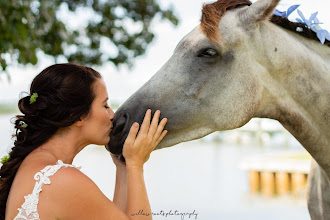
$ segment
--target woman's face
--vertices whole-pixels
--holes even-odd
[[[106,87],[104,82],[102,79],[98,79],[93,85],[93,89],[95,94],[95,98],[91,106],[91,110],[89,114],[83,119],[84,123],[82,128],[84,137],[87,138],[87,142],[91,144],[106,145],[110,140],[110,132],[112,128],[112,120],[114,117],[114,113],[112,109],[108,105],[108,96]]]

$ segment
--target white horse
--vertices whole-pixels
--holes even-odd
[[[133,121],[141,122],[147,108],[162,110],[162,116],[168,118],[168,123],[166,127],[168,134],[157,148],[168,147],[182,142],[200,138],[215,131],[227,130],[241,127],[254,117],[275,119],[279,121],[304,147],[314,158],[309,176],[308,191],[308,205],[310,214],[313,219],[321,220],[330,219],[330,78],[330,47],[314,40],[302,36],[269,21],[279,0],[260,0],[253,4],[246,0],[220,0],[212,4],[204,5],[201,23],[181,40],[168,62],[144,85],[125,102],[116,113],[111,140],[107,147],[112,152],[118,155],[122,153],[123,142]]]

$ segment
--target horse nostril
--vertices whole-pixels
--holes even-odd
[[[113,133],[115,134],[119,134],[124,131],[126,127],[125,125],[127,125],[129,120],[128,120],[129,118],[127,113],[123,114],[125,115],[120,116],[120,118],[114,122],[114,128]]]

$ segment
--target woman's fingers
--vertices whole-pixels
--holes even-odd
[[[153,138],[155,140],[157,140],[162,133],[163,130],[167,122],[167,118],[163,118],[159,124]]]
[[[160,112],[159,110],[156,111],[151,122],[151,111],[149,108],[146,113],[140,129],[138,123],[133,124],[125,141],[123,153],[126,159],[126,164],[134,164],[143,165],[147,161],[150,156],[150,154],[159,143],[163,139],[167,132],[166,130],[163,130],[167,121],[166,117],[159,122]]]
[[[165,136],[166,135],[168,131],[167,130],[163,130],[161,134],[156,141],[156,145],[154,146],[157,146]]]
[[[146,112],[144,119],[142,123],[141,128],[139,134],[142,133],[146,133],[147,135],[150,126],[151,116],[151,111],[149,108]]]
[[[157,110],[154,115],[149,129],[148,135],[154,136],[153,135],[155,134],[159,120],[160,114],[160,112],[161,111]]]
[[[123,145],[127,145],[132,146],[134,144],[137,134],[139,130],[139,125],[136,121],[131,127],[128,135],[125,141],[125,144]]]

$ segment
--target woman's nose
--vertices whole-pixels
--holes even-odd
[[[114,120],[113,119],[115,115],[114,111],[110,108],[109,107],[109,111],[107,112],[109,112],[110,120]]]

